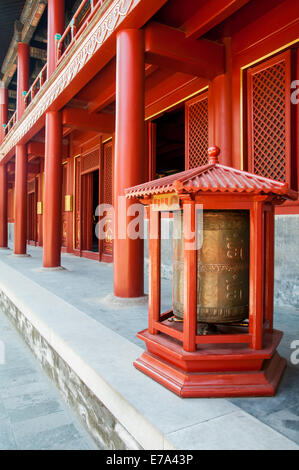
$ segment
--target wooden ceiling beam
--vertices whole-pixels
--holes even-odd
[[[200,40],[186,39],[184,32],[155,22],[150,22],[145,29],[145,40],[146,62],[156,65],[160,67],[201,77],[210,80],[219,75],[224,73],[224,64],[225,50],[223,45],[203,39]]]
[[[249,0],[210,0],[201,6],[195,14],[183,25],[183,29],[187,38],[196,39],[202,36],[210,30],[229,17],[249,2]]]
[[[28,159],[36,158],[36,157],[40,158],[44,158],[45,156],[45,143],[41,142],[34,141],[30,141],[27,145],[27,149]],[[63,145],[62,147],[63,153],[62,157],[65,158],[68,156],[68,145],[64,144]]]
[[[109,70],[104,70],[101,74],[101,80],[99,90],[92,100],[88,106],[88,112],[92,113],[97,112],[103,109],[115,101],[116,87],[116,65],[114,60],[113,63],[113,68]],[[146,64],[145,69],[145,76],[146,78],[153,74],[157,70],[157,66],[150,64]]]
[[[159,94],[159,90],[151,90],[146,97],[146,105],[145,114],[146,120],[153,117],[157,117],[163,114],[169,108],[183,105],[183,102],[199,93],[198,92],[208,86],[209,82],[205,79],[194,77],[188,80],[185,74],[185,79],[180,87],[177,82],[176,85],[173,89],[169,83],[166,91],[165,85],[168,83],[163,83],[164,95]],[[180,74],[175,74],[176,76]]]
[[[167,98],[167,96],[178,90],[182,89],[186,85],[193,79],[193,81],[195,77],[181,73],[167,74],[163,77],[162,73],[156,72],[159,74],[154,82],[154,74],[149,83],[146,83],[146,90],[145,103],[146,107],[147,107],[158,101],[159,101],[163,98]]]
[[[87,109],[89,113],[93,113],[103,109],[110,104],[115,100],[116,88],[115,80],[112,82],[104,88],[100,90],[100,91],[89,104]]]
[[[32,141],[28,143],[27,148],[27,152],[28,156],[33,156],[44,157],[45,153],[45,144],[41,142]]]
[[[87,111],[80,109],[70,108],[68,107],[63,110],[62,115],[62,120],[63,126],[68,128],[85,130],[94,131],[103,134],[110,134],[114,132],[115,128],[115,117],[111,114],[107,114],[103,113],[99,114],[94,113],[92,114]]]

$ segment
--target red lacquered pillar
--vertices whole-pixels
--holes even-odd
[[[114,294],[120,298],[139,297],[144,294],[143,239],[131,240],[125,230],[132,218],[126,216],[126,210],[132,203],[128,201],[122,207],[119,203],[119,197],[124,195],[124,189],[144,182],[145,166],[144,84],[145,80],[144,45],[144,36],[142,31],[132,29],[119,32],[117,38],[117,68],[116,91],[116,127],[115,150],[114,193],[115,219],[114,262]],[[123,223],[119,220],[123,216]]]
[[[65,4],[64,0],[48,0],[48,43],[47,58],[48,62],[47,71],[47,77],[49,78],[55,70],[56,66],[57,58],[57,42],[55,38],[55,34],[63,34],[65,27]]]
[[[197,261],[196,238],[196,218],[195,201],[187,199],[183,204],[184,218],[184,301],[184,312],[183,335],[183,347],[185,351],[192,352],[196,351],[196,338],[197,316]]]
[[[265,239],[264,246],[265,244],[264,275],[264,288],[265,292],[264,299],[264,307],[265,317],[264,319],[267,323],[267,327],[272,333],[273,327],[273,321],[274,299],[274,273],[275,247],[274,249],[275,241],[275,212],[274,207],[269,207],[264,214],[265,234]]]
[[[161,308],[161,212],[152,210],[152,206],[150,206],[149,221],[149,276],[149,333],[154,334],[158,333],[154,323],[159,321]]]
[[[29,45],[24,43],[18,43],[18,65],[17,72],[18,70],[17,77],[17,119],[19,120],[23,114],[25,109],[24,92],[27,92],[29,87],[29,72],[30,52]]]
[[[14,251],[15,255],[26,255],[27,223],[27,149],[25,144],[17,144],[16,149],[15,186],[15,228]],[[18,65],[17,88],[17,119],[19,120],[24,112],[25,109],[24,96],[23,92],[28,91],[29,81],[29,46],[24,43],[18,43]]]
[[[15,179],[15,213],[14,246],[14,253],[17,255],[26,255],[27,224],[27,150],[26,145],[18,144],[16,147],[16,156]]]
[[[212,81],[209,92],[209,118],[213,121],[212,126],[209,126],[209,144],[218,146],[221,150],[221,155],[219,158],[221,164],[229,166],[232,166],[232,93],[231,50],[230,39],[226,37],[223,41],[226,47],[226,73],[217,77]]]
[[[250,212],[250,267],[249,290],[250,294],[249,301],[249,331],[252,335],[251,348],[257,350],[262,349],[263,343],[263,270],[263,266],[264,258],[263,254],[264,244],[264,230],[263,203],[258,201],[253,203],[253,207]]]
[[[8,229],[7,208],[7,176],[6,167],[3,163],[0,166],[0,248],[8,248]]]
[[[62,216],[61,214],[62,208],[62,119],[61,112],[57,112],[51,111],[46,114],[46,137],[45,160],[44,200],[43,229],[43,266],[46,268],[52,268],[59,267],[61,263],[61,223]]]
[[[0,143],[2,143],[4,139],[5,134],[4,125],[6,125],[8,121],[8,93],[7,88],[6,88],[2,86],[0,88]]]

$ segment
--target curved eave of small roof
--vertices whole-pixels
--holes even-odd
[[[298,193],[290,189],[287,183],[277,181],[247,172],[239,170],[216,163],[193,169],[182,172],[130,188],[125,191],[127,198],[146,198],[154,195],[174,192],[178,194],[183,193],[192,193],[194,194],[203,192],[226,193],[268,194],[273,194],[285,199],[297,200]]]

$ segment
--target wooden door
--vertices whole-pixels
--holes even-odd
[[[92,246],[93,238],[92,234],[93,226],[93,173],[87,173],[87,174],[82,175],[81,185],[82,183],[82,250],[92,251]]]
[[[81,251],[81,162],[80,157],[76,158],[74,163],[75,167],[74,169],[75,173],[75,205],[74,209],[75,213],[74,224],[74,250]]]
[[[62,168],[62,246],[65,247],[67,246],[67,240],[68,220],[68,212],[65,211],[65,197],[67,194],[67,174],[68,164],[64,164]]]
[[[36,242],[36,219],[35,215],[36,211],[35,194],[34,192],[28,194],[28,204],[27,221],[28,225],[27,230],[27,235],[28,241],[32,242]]]
[[[110,141],[103,144],[102,150],[101,175],[101,202],[112,206],[113,202],[113,143],[114,142]],[[101,243],[101,260],[108,262],[112,261],[113,257],[113,210],[111,209],[104,215],[106,219],[106,223],[104,229],[105,236]]]
[[[32,242],[37,243],[37,201],[36,194],[37,184],[37,180],[33,179],[28,183],[27,206],[27,240],[32,243]]]
[[[37,221],[36,223],[37,227],[37,242],[38,246],[42,246],[43,244],[43,207],[44,179],[44,174],[42,170],[41,173],[37,176],[36,181],[37,193],[36,191],[37,196],[36,199],[40,204],[39,208],[39,212],[36,217]]]

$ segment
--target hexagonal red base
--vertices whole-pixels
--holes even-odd
[[[264,348],[258,351],[252,350],[246,345],[203,345],[194,353],[185,352],[179,342],[163,334],[151,335],[146,330],[138,334],[138,337],[146,342],[147,350],[134,364],[136,368],[181,397],[224,397],[247,396],[274,396],[286,365],[286,360],[280,357],[276,350],[282,336],[281,332],[275,330],[271,333],[266,333],[264,341]]]

